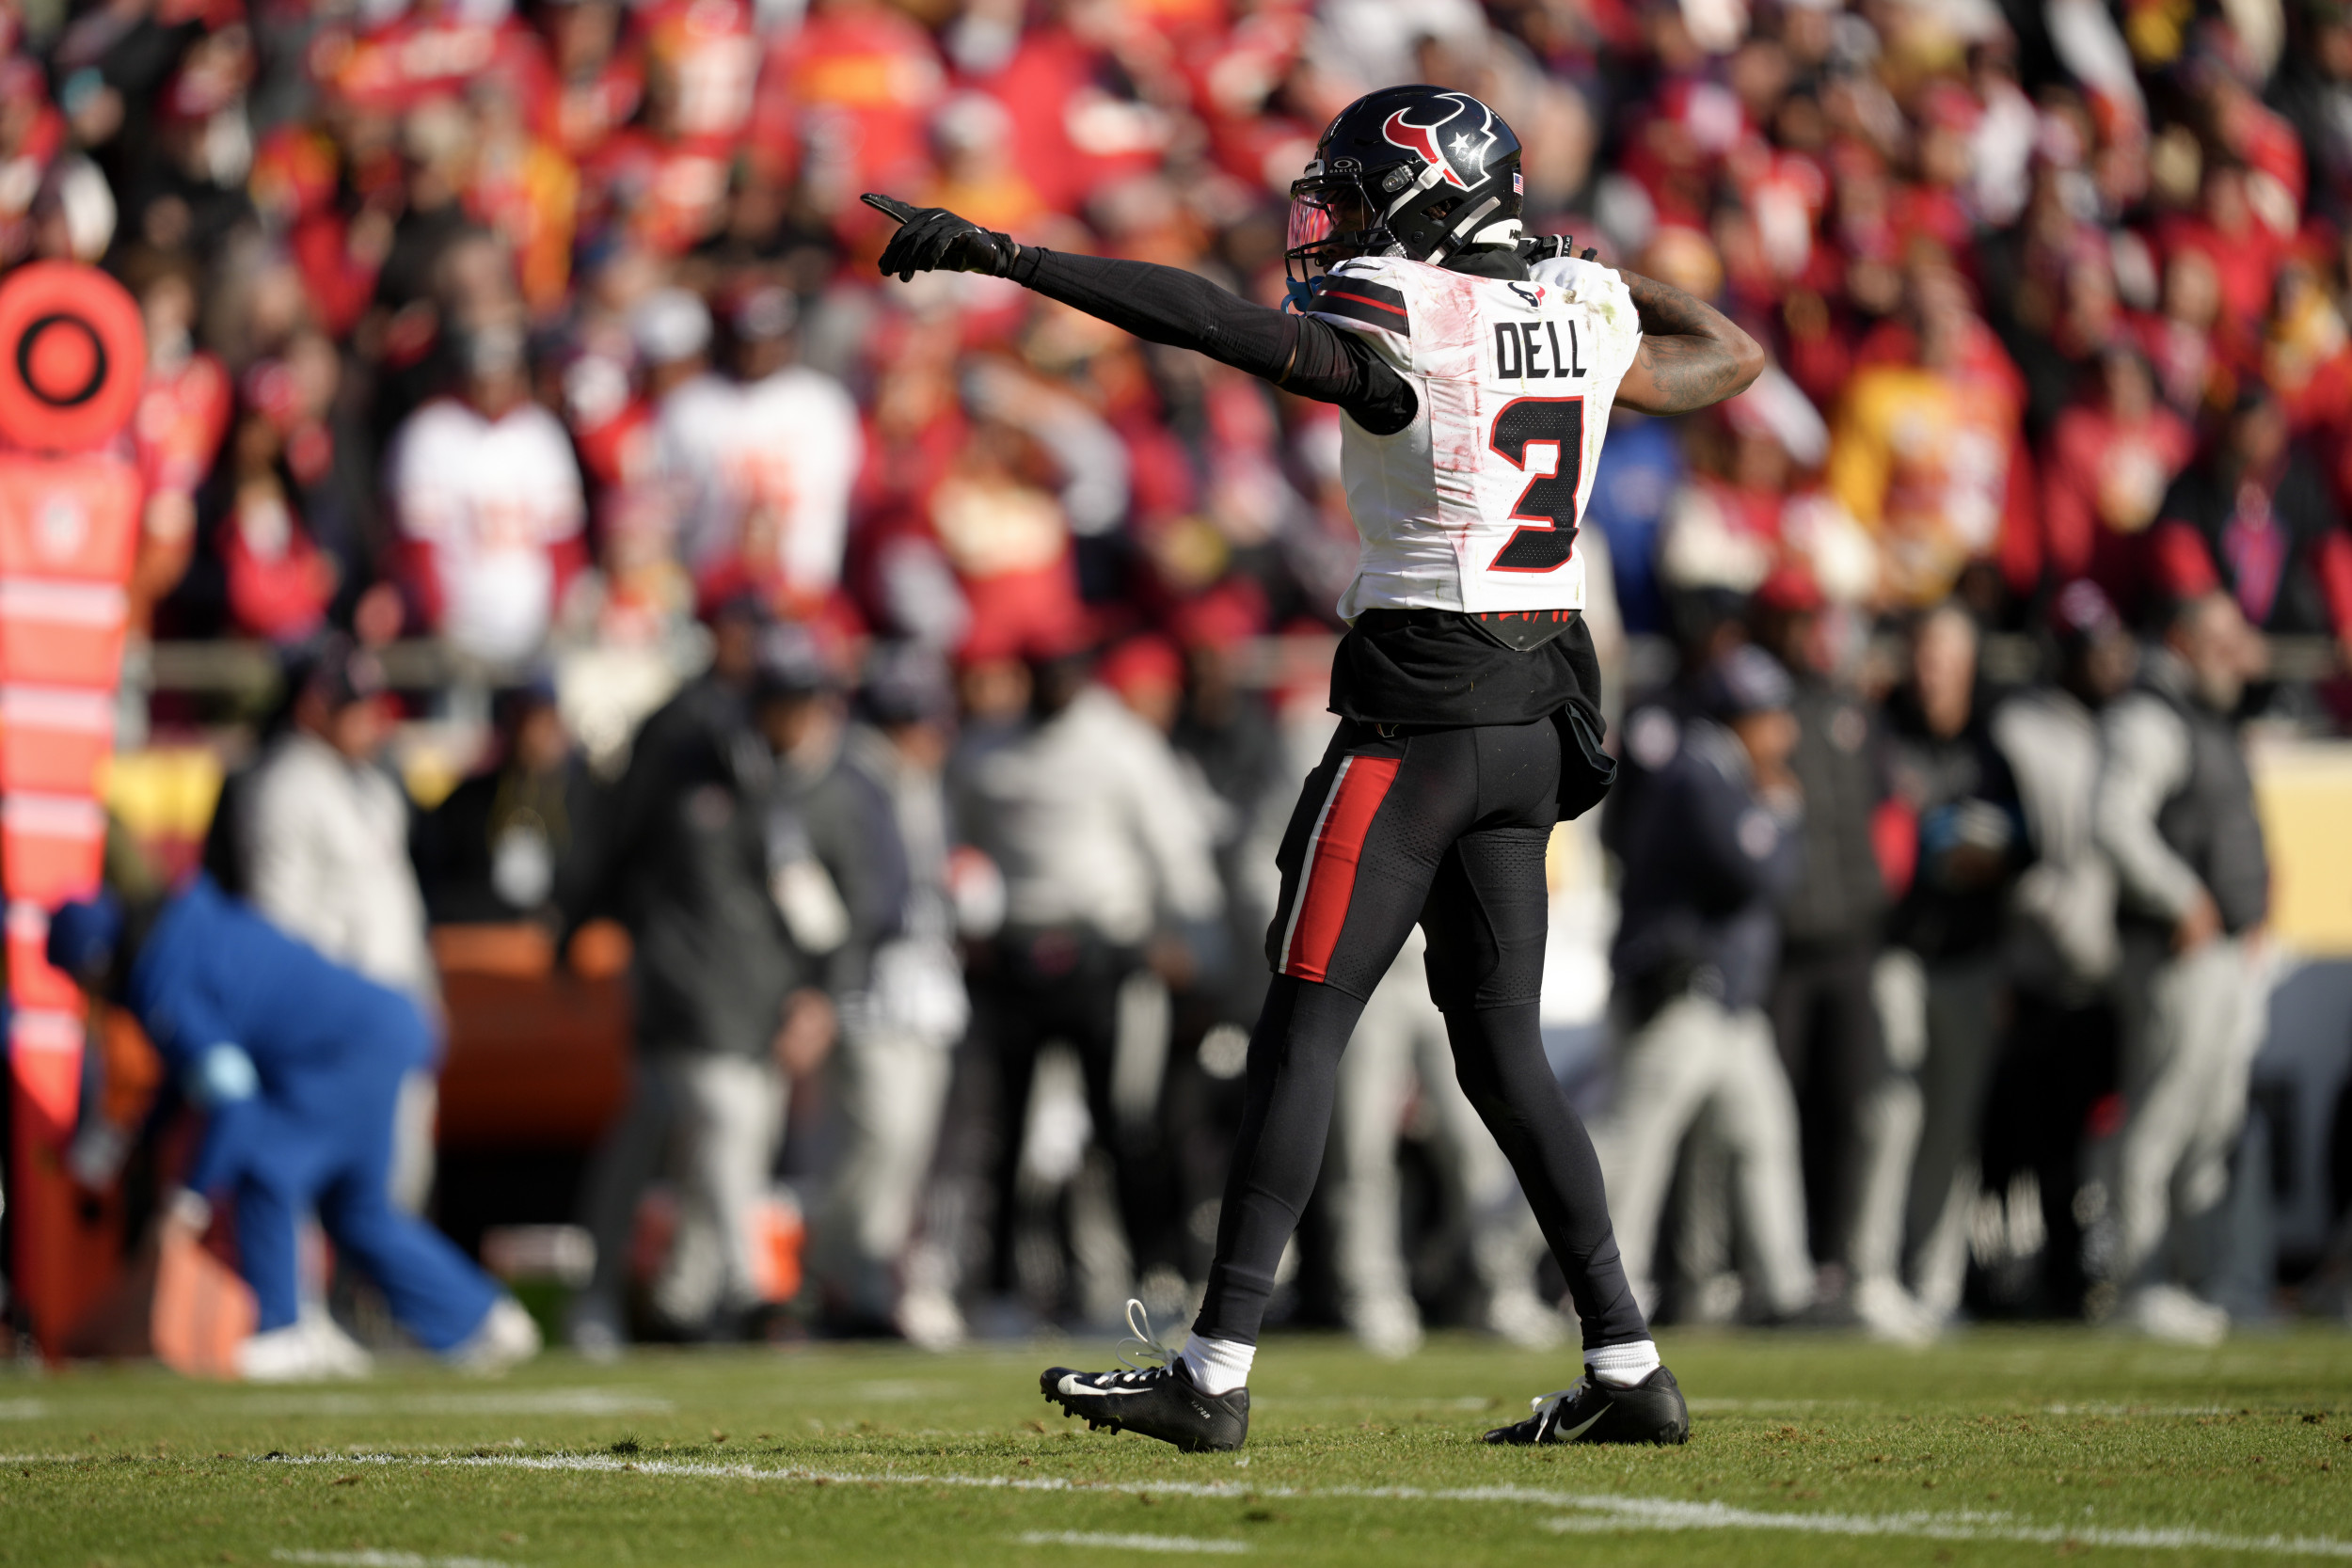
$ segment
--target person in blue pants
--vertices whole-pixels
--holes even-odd
[[[403,1076],[425,1064],[433,1049],[428,1025],[413,1003],[287,936],[203,875],[150,909],[131,910],[112,892],[62,907],[51,918],[48,958],[95,996],[130,1011],[207,1122],[199,1148],[169,1212],[200,1228],[215,1196],[232,1201],[241,1273],[259,1301],[258,1331],[240,1354],[241,1371],[255,1379],[294,1379],[364,1370],[364,1358],[330,1326],[306,1323],[299,1305],[297,1225],[311,1209],[339,1250],[379,1286],[394,1316],[423,1346],[471,1370],[499,1370],[535,1353],[539,1337],[527,1313],[438,1231],[392,1206],[389,1189],[395,1104]]]

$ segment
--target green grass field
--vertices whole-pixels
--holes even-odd
[[[1369,1363],[1335,1338],[1279,1338],[1261,1354],[1251,1443],[1243,1455],[1185,1455],[1129,1434],[1090,1433],[1040,1401],[1034,1376],[1047,1360],[1105,1363],[1108,1341],[937,1356],[881,1347],[641,1354],[612,1368],[553,1356],[494,1385],[397,1365],[368,1384],[290,1390],[186,1385],[146,1368],[0,1380],[0,1564],[321,1563],[402,1568],[581,1563],[1095,1563],[1234,1554],[1281,1563],[1519,1563],[1604,1552],[1613,1563],[2018,1562],[2077,1555],[2156,1563],[2352,1558],[2352,1336],[2313,1331],[2187,1351],[2074,1331],[1979,1331],[1921,1354],[1818,1338],[1677,1335],[1663,1347],[1694,1404],[1695,1434],[1684,1449],[1488,1449],[1478,1432],[1563,1379],[1565,1361],[1449,1338],[1400,1367]]]

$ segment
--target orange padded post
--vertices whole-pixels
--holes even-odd
[[[137,470],[117,448],[146,375],[146,349],[137,307],[123,287],[94,267],[40,261],[0,277],[0,866],[5,866],[6,934],[14,1020],[8,1042],[13,1158],[8,1196],[14,1243],[10,1273],[44,1348],[55,1354],[72,1318],[104,1290],[115,1251],[110,1234],[86,1218],[61,1158],[79,1111],[85,1022],[79,995],[41,957],[49,909],[99,887],[105,835],[96,773],[111,749],[113,699],[119,680],[128,583],[143,499]]]

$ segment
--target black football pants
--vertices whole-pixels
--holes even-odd
[[[1417,921],[1425,928],[1430,993],[1445,1017],[1460,1085],[1508,1158],[1567,1280],[1588,1348],[1646,1338],[1645,1323],[1623,1275],[1593,1145],[1546,1061],[1537,1018],[1548,910],[1544,855],[1556,816],[1562,758],[1559,729],[1544,721],[1380,735],[1375,727],[1344,721],[1303,789],[1279,855],[1283,895],[1266,942],[1275,976],[1248,1049],[1245,1109],[1219,1218],[1216,1253],[1195,1333],[1255,1343],[1282,1252],[1312,1191],[1323,1159],[1340,1058],[1366,1002]]]

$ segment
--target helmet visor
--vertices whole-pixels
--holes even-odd
[[[1320,198],[1321,193],[1303,195],[1295,191],[1290,205],[1285,250],[1295,252],[1320,245],[1331,238],[1333,231],[1330,210]]]
[[[1291,257],[1322,261],[1360,248],[1366,232],[1372,226],[1371,212],[1359,183],[1353,176],[1313,175],[1293,183],[1285,249]]]

